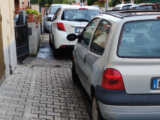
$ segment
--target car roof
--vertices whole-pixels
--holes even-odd
[[[99,10],[101,9],[91,6],[83,6],[77,5],[74,5],[70,6],[63,6],[60,8],[67,9],[74,9],[85,8],[95,10]]]
[[[144,6],[155,5],[153,4],[134,4],[130,7],[135,6]]]
[[[140,5],[155,5],[152,3],[139,3],[141,4],[137,4]]]
[[[129,4],[119,4],[114,7],[122,6],[120,7],[124,6],[133,5],[132,3],[127,3]]]
[[[68,5],[70,4],[53,4],[50,6],[59,6]]]
[[[107,11],[106,13],[102,13],[104,14],[112,16],[118,18],[122,19],[130,17],[144,16],[159,15],[160,15],[160,11],[156,10],[129,10],[125,11],[127,10],[123,10],[121,11]]]

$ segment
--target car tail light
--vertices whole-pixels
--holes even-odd
[[[64,48],[67,46],[63,45],[59,47]]]
[[[158,16],[157,19],[160,19],[160,16]]]
[[[63,23],[57,23],[57,28],[61,31],[66,31],[66,30]]]
[[[86,8],[79,8],[79,10],[89,10]]]
[[[125,89],[124,86],[123,80],[121,75],[120,72],[114,69],[108,69],[104,71],[102,80],[101,87],[105,89],[116,90],[124,90]]]

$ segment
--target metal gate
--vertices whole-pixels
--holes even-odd
[[[2,19],[1,14],[1,9],[0,12],[0,57],[1,55],[0,64],[0,79],[4,76],[5,72],[5,67],[4,58],[3,47],[3,43],[2,30],[2,21],[1,17]],[[2,82],[1,80],[0,83]]]
[[[17,25],[19,26],[15,26],[15,32],[16,44],[17,56],[18,58],[23,56],[29,54],[29,49],[28,34],[28,29],[27,25]]]

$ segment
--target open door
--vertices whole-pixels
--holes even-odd
[[[0,11],[0,85],[2,83],[4,79],[5,69],[4,58],[3,47],[3,43],[2,30],[2,21],[1,8]]]

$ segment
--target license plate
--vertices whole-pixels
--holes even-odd
[[[152,89],[160,89],[160,79],[153,79],[152,85]]]
[[[75,29],[75,33],[81,33],[82,31],[82,29],[76,28]]]

